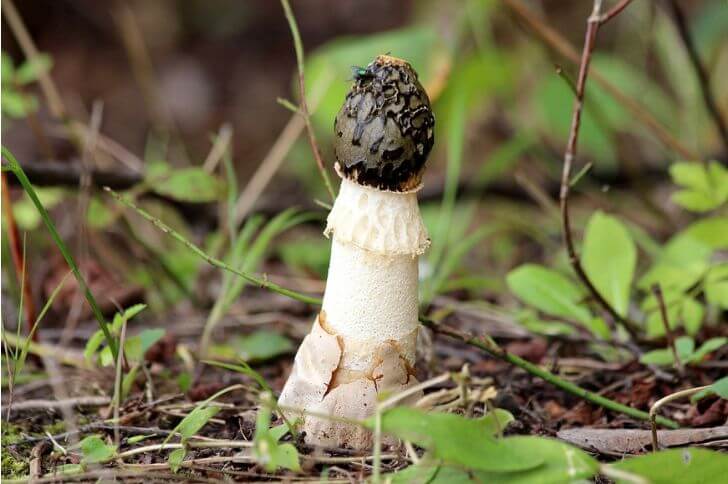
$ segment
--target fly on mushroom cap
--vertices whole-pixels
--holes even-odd
[[[427,94],[418,80],[417,74],[407,61],[386,55],[380,55],[364,69],[356,69],[354,76],[354,84],[335,120],[335,153],[339,171],[346,177],[360,184],[385,190],[406,191],[416,188],[420,183],[424,166],[434,142],[434,119]]]

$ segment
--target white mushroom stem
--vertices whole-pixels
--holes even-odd
[[[418,324],[418,257],[430,245],[417,203],[416,192],[391,192],[363,186],[344,178],[324,233],[332,238],[332,250],[327,283],[322,310],[296,356],[293,369],[279,400],[281,406],[300,409],[289,416],[302,418],[307,442],[318,445],[359,448],[371,446],[371,434],[357,426],[309,415],[305,412],[360,420],[372,415],[380,395],[391,395],[418,383],[414,375],[414,370]],[[410,402],[419,396],[413,395]]]

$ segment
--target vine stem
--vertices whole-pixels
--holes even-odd
[[[556,375],[532,363],[506,351],[502,348],[489,337],[476,337],[451,327],[433,322],[424,318],[419,321],[434,332],[446,335],[478,348],[501,360],[523,369],[530,374],[540,378],[565,391],[604,408],[627,415],[636,419],[646,421],[651,421],[651,416],[646,412],[621,404],[596,393],[584,389],[573,383],[563,379]],[[656,422],[666,427],[674,429],[679,427],[675,421],[667,418],[657,416]]]
[[[575,90],[575,98],[569,135],[564,155],[560,191],[559,195],[563,238],[572,268],[582,283],[597,302],[613,318],[609,322],[611,329],[615,331],[615,322],[620,322],[635,340],[640,330],[640,325],[628,318],[619,314],[616,310],[602,295],[596,288],[584,269],[575,248],[572,231],[568,204],[571,185],[571,172],[573,163],[576,156],[578,139],[581,123],[587,77],[598,30],[603,24],[612,19],[619,13],[624,10],[631,0],[625,0],[621,2],[605,14],[601,12],[602,0],[595,0],[592,12],[587,22],[587,26]]]
[[[315,159],[319,171],[332,201],[335,200],[336,196],[323,160],[316,138],[309,114],[305,91],[305,83],[304,64],[303,47],[296,20],[289,3],[288,0],[280,0],[292,34],[297,61],[298,75],[298,80],[300,95],[300,113],[305,122],[309,143]]]

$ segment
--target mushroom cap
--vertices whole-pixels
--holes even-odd
[[[434,143],[434,118],[427,93],[419,82],[417,74],[410,64],[403,60],[386,55],[380,55],[364,69],[356,68],[354,75],[354,83],[344,103],[335,120],[335,141],[334,145],[338,171],[345,177],[360,184],[391,191],[407,191],[419,186],[425,163]]]

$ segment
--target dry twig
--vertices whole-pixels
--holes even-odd
[[[728,155],[728,127],[712,92],[710,80],[707,70],[701,61],[697,48],[690,33],[687,20],[683,11],[676,0],[669,0],[668,5],[671,11],[678,32],[697,77],[705,106],[715,125],[722,141],[726,155]]]
[[[659,284],[655,284],[652,288],[652,291],[657,301],[668,344],[671,349],[676,367],[679,373],[682,375],[684,374],[684,367],[676,347],[674,337],[670,328],[669,320],[666,305],[664,299],[663,293]]]
[[[699,158],[697,154],[685,146],[646,109],[638,102],[626,95],[599,73],[595,71],[590,74],[595,82],[645,126],[665,145],[686,159],[694,160]],[[504,0],[505,4],[526,24],[547,47],[573,62],[579,64],[580,56],[576,50],[558,31],[547,25],[519,0]],[[624,9],[630,2],[623,1],[610,11],[596,19],[600,24],[604,24]]]
[[[596,288],[584,270],[574,244],[569,213],[568,199],[571,185],[571,169],[576,155],[578,138],[584,102],[584,98],[587,76],[598,29],[605,23],[612,19],[627,6],[630,0],[624,0],[605,14],[601,13],[602,0],[595,0],[593,10],[587,22],[587,27],[576,86],[576,97],[574,103],[571,126],[564,156],[560,193],[559,197],[561,212],[563,237],[571,266],[578,277],[601,307],[609,313],[613,320],[610,324],[615,331],[614,322],[620,322],[634,338],[640,330],[639,325],[628,318],[619,314],[615,309],[601,294]]]

